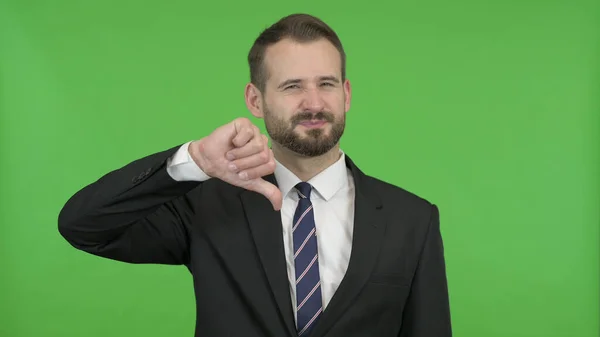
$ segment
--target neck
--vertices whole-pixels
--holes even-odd
[[[300,179],[306,182],[336,162],[340,157],[340,149],[338,144],[325,154],[315,157],[308,157],[299,155],[273,142],[272,145],[272,149],[275,159],[296,175]]]

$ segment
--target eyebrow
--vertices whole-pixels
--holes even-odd
[[[302,80],[300,79],[288,79],[279,84],[277,88],[280,89],[292,84],[297,84],[302,82]],[[319,76],[319,81],[331,81],[336,83],[340,83],[340,81],[337,77],[333,76],[321,76],[320,78]]]

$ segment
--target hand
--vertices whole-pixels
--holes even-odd
[[[193,142],[189,145],[189,153],[199,167],[209,176],[220,179],[226,182],[264,195],[272,203],[274,210],[280,210],[282,205],[282,195],[280,190],[274,185],[261,178],[274,172],[276,166],[272,151],[268,146],[268,138],[264,135],[260,134],[260,130],[246,118],[239,118],[214,130],[209,136]]]

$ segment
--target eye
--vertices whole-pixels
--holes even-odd
[[[286,90],[295,89],[299,88],[299,85],[295,84],[294,84],[287,86],[283,89]]]
[[[326,82],[322,83],[322,86],[334,86],[334,84],[330,82]]]

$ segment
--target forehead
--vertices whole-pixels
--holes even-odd
[[[275,83],[291,78],[306,79],[315,78],[321,76],[334,76],[341,77],[341,57],[339,52],[333,44],[325,39],[321,39],[309,42],[298,42],[288,39],[284,39],[266,49],[265,56],[265,67],[269,76],[268,82]]]

